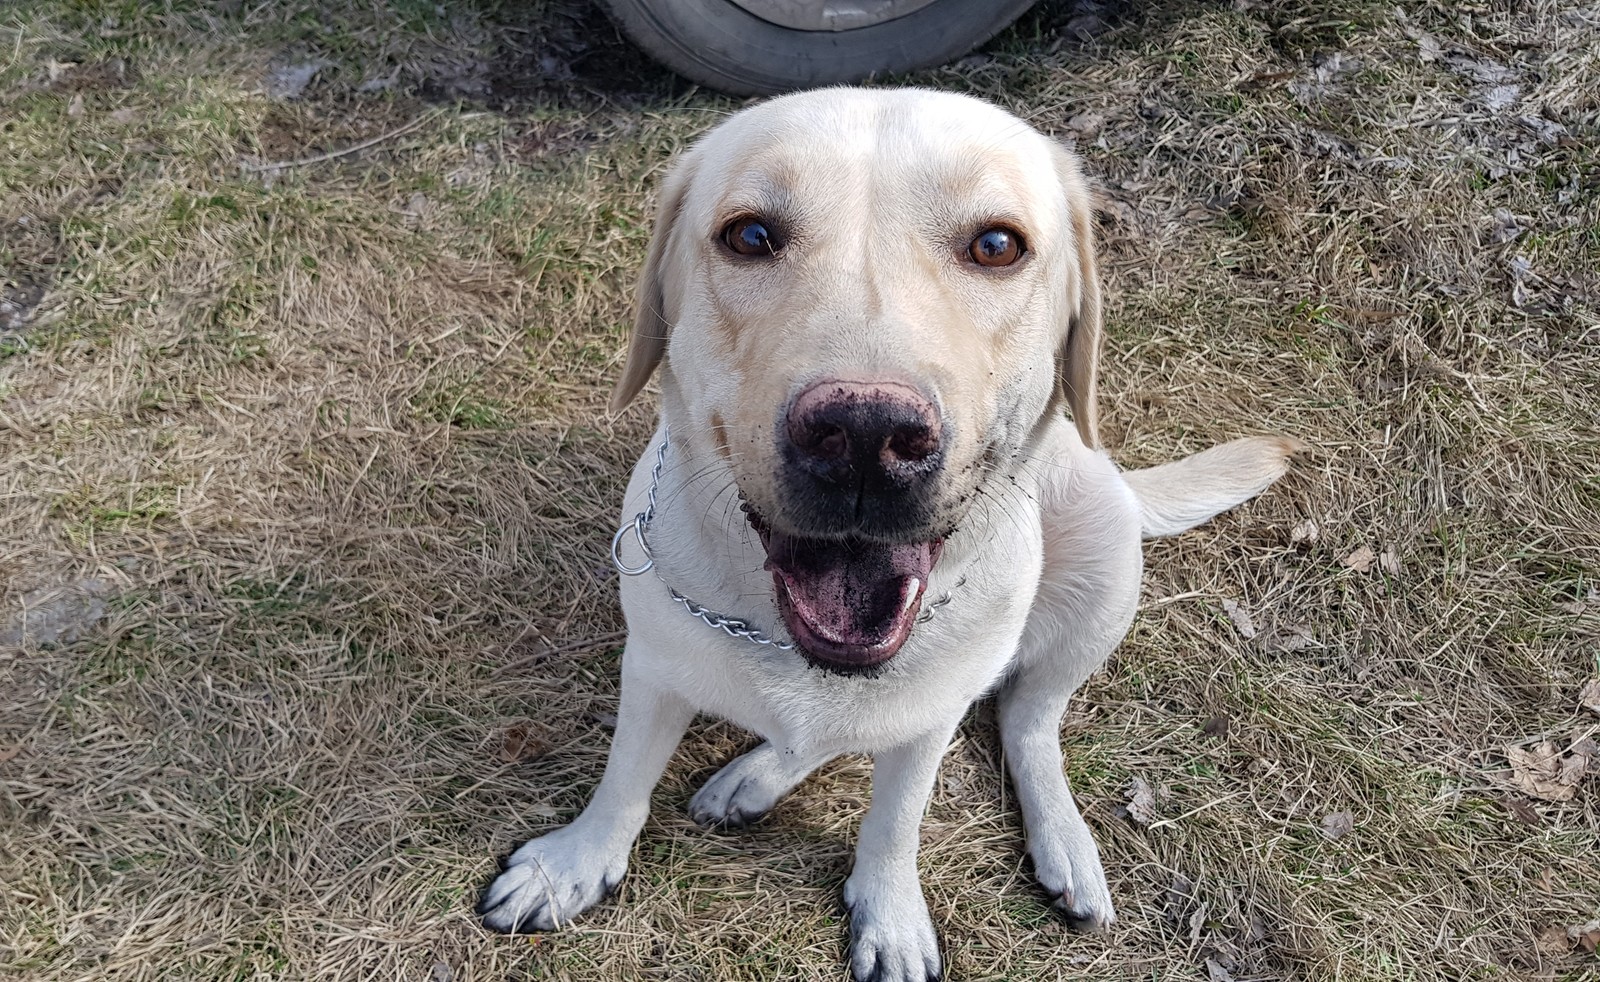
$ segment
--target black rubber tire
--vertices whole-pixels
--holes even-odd
[[[736,95],[764,95],[824,85],[858,81],[874,74],[903,72],[952,61],[986,41],[1016,20],[1036,0],[937,0],[903,17],[867,27],[837,32],[796,30],[764,21],[728,0],[603,0],[614,21],[633,42],[675,72],[710,88]]]

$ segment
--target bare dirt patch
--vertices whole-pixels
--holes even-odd
[[[21,343],[22,336],[37,320],[63,257],[58,223],[34,214],[8,216],[0,211],[0,336],[9,335],[12,348]]]
[[[0,334],[20,334],[27,328],[47,292],[46,286],[42,283],[25,280],[0,289]]]
[[[60,587],[41,588],[22,596],[19,611],[0,624],[0,648],[30,647],[69,644],[86,636],[108,614],[104,597],[110,590],[110,586],[101,580],[88,579]]]

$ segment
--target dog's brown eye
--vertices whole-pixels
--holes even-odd
[[[1024,246],[1020,235],[1006,228],[994,227],[980,232],[973,240],[969,247],[969,254],[974,262],[984,267],[1003,267],[1011,265],[1020,259],[1024,251]]]
[[[765,257],[774,255],[783,247],[783,243],[762,219],[747,217],[735,220],[725,227],[722,233],[722,240],[728,248],[739,255],[753,257]]]

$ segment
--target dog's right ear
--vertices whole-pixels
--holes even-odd
[[[664,357],[671,328],[671,319],[663,284],[673,247],[675,230],[696,166],[693,153],[684,156],[667,174],[644,267],[637,287],[635,319],[623,371],[610,396],[609,409],[614,413],[626,408],[646,384]]]

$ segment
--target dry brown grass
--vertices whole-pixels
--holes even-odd
[[[692,787],[748,740],[724,724],[696,727],[661,788],[623,894],[563,934],[523,940],[484,933],[469,912],[498,852],[580,809],[604,764],[620,622],[603,553],[625,474],[649,420],[604,418],[655,173],[670,154],[733,105],[632,65],[589,16],[563,6],[29,3],[0,12],[0,975],[22,979],[842,978],[838,892],[869,785],[865,762],[834,763],[754,832],[699,832],[681,813]],[[1054,42],[1068,11],[1046,4],[977,62],[914,80],[991,96],[1077,143],[1106,188],[1105,251],[1112,303],[1106,413],[1119,460],[1145,464],[1246,432],[1292,432],[1317,448],[1297,474],[1256,504],[1151,551],[1146,604],[1132,635],[1068,720],[1069,770],[1103,846],[1121,921],[1109,936],[1067,936],[1032,891],[987,709],[977,711],[950,752],[924,828],[924,879],[954,979],[1595,979],[1600,962],[1565,930],[1600,916],[1598,762],[1567,802],[1530,798],[1508,774],[1507,747],[1589,747],[1600,718],[1578,706],[1600,636],[1600,10],[1576,2],[1211,4],[1171,0],[1134,11],[1090,49]],[[328,62],[297,100],[268,95],[265,79],[319,57]],[[320,164],[258,171],[249,166],[337,151],[421,120],[414,129]],[[1140,825],[1118,811],[1135,779],[1154,791],[1155,820]],[[1246,639],[1222,601],[1254,623]]]

